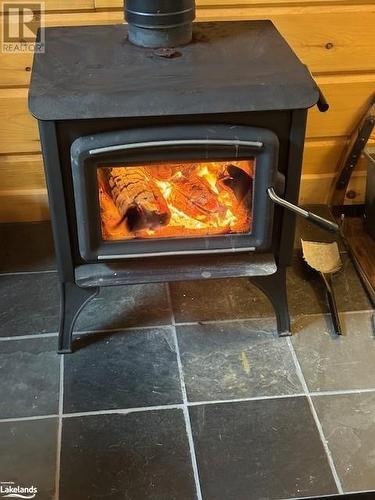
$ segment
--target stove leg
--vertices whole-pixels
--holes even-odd
[[[286,267],[280,267],[274,275],[254,277],[249,280],[260,289],[268,297],[274,308],[276,316],[278,333],[280,337],[285,336],[290,336],[291,334],[290,318],[288,306],[286,282]]]
[[[61,283],[60,308],[60,323],[58,345],[58,353],[61,354],[72,353],[72,334],[75,323],[80,313],[86,304],[98,294],[99,288],[83,288],[79,287],[74,283]]]

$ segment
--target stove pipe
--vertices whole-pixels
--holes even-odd
[[[128,31],[129,39],[133,44],[144,47],[156,48],[175,47],[188,44],[192,38],[192,23],[195,18],[195,0],[126,0],[124,9],[125,11],[125,18],[128,23]]]

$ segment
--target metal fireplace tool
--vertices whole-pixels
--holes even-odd
[[[61,320],[59,334],[59,353],[71,352],[73,327],[79,313],[103,286],[236,277],[248,278],[264,292],[274,306],[279,335],[290,335],[285,270],[292,260],[296,213],[329,230],[337,231],[336,225],[297,207],[307,115],[307,109],[316,104],[325,112],[327,105],[309,71],[298,59],[270,21],[192,23],[195,11],[194,0],[127,0],[125,12],[129,25],[46,28],[45,54],[35,54],[29,98],[29,109],[38,120],[46,175],[61,291]],[[246,231],[221,234],[155,238],[155,213],[142,218],[147,227],[147,238],[131,237],[114,240],[105,237],[103,231],[103,203],[117,201],[118,214],[125,214],[126,229],[138,229],[133,217],[139,213],[137,203],[125,207],[115,192],[116,179],[129,177],[130,172],[143,182],[160,166],[182,164],[185,173],[198,162],[212,165],[225,164],[228,183],[243,177],[249,193],[241,207],[248,211]],[[101,187],[99,176],[109,171],[111,192]],[[205,213],[207,208],[202,202],[201,211]],[[180,173],[176,183],[185,176]]]

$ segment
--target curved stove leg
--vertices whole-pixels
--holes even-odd
[[[58,353],[61,354],[72,353],[72,334],[75,323],[80,313],[86,304],[98,294],[99,288],[83,288],[79,287],[74,283],[61,283],[60,308],[60,321],[58,345]]]
[[[275,274],[267,276],[259,276],[250,278],[250,281],[260,289],[268,298],[274,307],[277,323],[277,328],[279,336],[291,336],[290,318],[288,304],[286,282],[286,267],[280,267]]]

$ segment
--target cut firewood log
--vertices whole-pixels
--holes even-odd
[[[177,178],[173,179],[173,188],[169,199],[174,207],[191,217],[201,221],[209,219],[210,217],[223,215],[227,209],[219,202],[216,192],[214,193],[205,179],[193,174],[188,177],[182,175]]]
[[[140,167],[114,167],[109,169],[109,178],[108,180],[114,202],[119,212],[124,219],[129,230],[132,231],[144,229],[153,229],[168,224],[171,216],[168,206],[158,187],[154,181],[144,168]]]
[[[192,163],[183,163],[179,164],[171,163],[165,163],[163,164],[154,164],[148,168],[147,166],[147,171],[153,178],[164,181],[168,181],[172,179],[176,174],[183,173],[184,176],[187,176],[195,170],[197,165]]]
[[[222,176],[218,179],[217,186],[231,191],[239,202],[251,199],[252,192],[253,180],[244,170],[237,166],[233,165],[227,165],[225,170]]]

